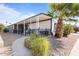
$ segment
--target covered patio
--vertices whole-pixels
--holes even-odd
[[[48,16],[47,14],[41,13],[36,15],[23,20],[9,26],[9,27],[11,30],[11,32],[19,34],[24,34],[25,35],[27,31],[31,31],[30,30],[37,32],[40,30],[41,31],[47,30],[51,31],[52,25],[51,20],[52,22],[52,17]]]

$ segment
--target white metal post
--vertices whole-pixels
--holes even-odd
[[[13,26],[12,33],[14,30],[14,24]]]
[[[36,20],[36,28],[39,29],[39,15]],[[37,31],[38,33],[38,30]]]
[[[24,36],[25,34],[25,20],[24,23],[24,27],[23,25],[24,31]]]
[[[30,21],[29,29],[31,29],[31,18]]]
[[[18,33],[18,23],[17,25],[17,35]]]

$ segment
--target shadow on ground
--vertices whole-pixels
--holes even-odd
[[[51,45],[50,43],[50,48],[51,52],[50,50],[51,53],[49,53],[54,55],[53,50],[55,52],[59,52],[60,53],[59,49],[60,50],[63,50],[65,48],[63,42],[62,43],[61,39],[55,37],[51,37],[49,41],[50,41]]]
[[[53,46],[53,49],[57,51],[59,49],[64,49],[64,45],[61,40],[62,39],[59,39],[55,37],[51,37],[51,41],[49,42],[51,42],[51,46]]]

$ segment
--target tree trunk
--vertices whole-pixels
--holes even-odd
[[[61,18],[59,18],[58,21],[55,34],[56,37],[59,38],[63,37],[63,30],[64,32],[63,23],[63,19]]]

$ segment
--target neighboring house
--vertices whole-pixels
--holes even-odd
[[[47,31],[50,35],[50,33],[54,33],[55,31],[56,21],[53,20],[55,19],[51,19],[53,18],[47,15],[48,14],[41,13],[39,14],[38,14],[34,16],[30,17],[26,19],[16,23],[9,26],[8,25],[9,31],[10,32],[21,34],[25,34],[24,35],[28,33],[29,31],[32,32],[30,31],[34,32],[32,31],[37,32],[44,33],[42,32]]]

